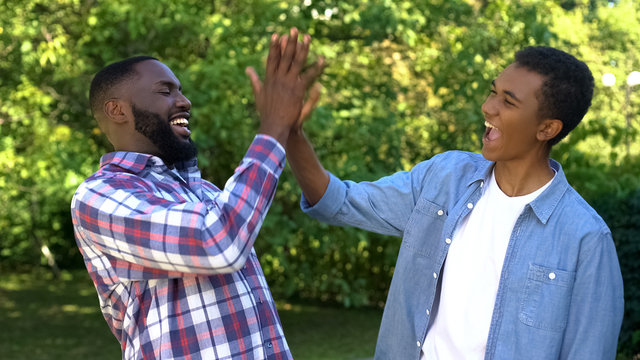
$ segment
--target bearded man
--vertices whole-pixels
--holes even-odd
[[[196,148],[190,137],[190,103],[183,93],[179,80],[167,66],[153,57],[134,57],[110,65],[99,71],[91,83],[90,100],[93,114],[115,151],[102,156],[99,170],[80,185],[73,198],[71,208],[76,240],[97,290],[103,315],[121,345],[123,359],[292,359],[273,300],[253,246],[272,199],[285,162],[284,148],[291,126],[299,119],[306,89],[322,71],[322,64],[318,63],[303,71],[309,49],[310,37],[299,43],[297,29],[291,29],[289,36],[272,35],[267,65],[265,83],[255,95],[260,119],[260,129],[237,169],[222,190],[201,178],[196,159]]]

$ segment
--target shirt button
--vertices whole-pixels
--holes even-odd
[[[481,187],[483,187],[484,183],[484,181],[481,181],[480,186]]]
[[[471,209],[473,208],[473,204],[472,203],[468,203],[467,206],[470,210]]]
[[[420,341],[417,341],[417,347],[420,347],[421,345]]]
[[[428,315],[430,315],[430,312],[428,308],[426,311],[427,316]]]
[[[434,279],[437,278],[437,275],[434,271],[433,275]]]
[[[267,345],[268,348],[271,348],[272,347],[272,343],[270,341]]]
[[[549,273],[548,277],[550,278],[548,279],[554,280],[556,278],[556,274],[554,272],[550,272],[552,273]]]
[[[442,210],[438,210],[437,213],[440,217],[441,216],[444,214],[444,211]]]
[[[453,241],[449,238],[446,238],[445,242],[448,244],[451,244],[452,242]]]

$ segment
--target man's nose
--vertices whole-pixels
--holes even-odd
[[[489,115],[493,115],[496,113],[496,109],[495,102],[493,101],[491,96],[485,100],[481,107],[481,110],[485,116]]]
[[[191,105],[191,103],[188,98],[181,93],[180,93],[176,101],[176,106],[183,109],[188,110],[190,109]]]

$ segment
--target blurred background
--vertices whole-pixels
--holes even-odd
[[[191,127],[203,176],[221,187],[240,161],[259,124],[245,67],[253,66],[262,74],[270,35],[293,26],[313,36],[312,57],[323,55],[329,64],[321,80],[325,88],[321,103],[305,128],[326,168],[344,179],[373,180],[396,171],[410,169],[412,165],[450,148],[479,152],[484,124],[480,108],[492,81],[520,49],[529,45],[550,45],[571,53],[589,65],[596,81],[593,105],[581,125],[556,147],[551,156],[562,163],[570,183],[606,219],[615,240],[625,283],[626,313],[619,344],[619,359],[640,359],[640,1],[564,0],[530,1],[418,0],[303,1],[195,0],[0,0],[0,359],[114,359],[120,356],[118,345],[101,316],[97,296],[75,245],[69,207],[76,186],[97,169],[100,155],[112,150],[90,115],[87,92],[93,75],[106,64],[134,55],[154,55],[173,69],[192,104]],[[280,312],[287,338],[296,359],[360,359],[373,356],[378,327],[401,239],[320,224],[299,212],[299,189],[288,168],[281,178],[275,200],[255,246]]]

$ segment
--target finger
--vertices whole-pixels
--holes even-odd
[[[298,40],[298,31],[295,27],[291,28],[290,32],[284,53],[280,61],[279,67],[278,71],[288,72],[291,65],[292,59],[294,58]]]
[[[255,98],[257,98],[261,91],[262,87],[262,83],[259,78],[254,68],[252,67],[246,67],[245,72],[248,76],[250,80]]]
[[[299,119],[300,122],[304,122],[310,115],[317,104],[320,98],[323,87],[319,82],[314,84],[309,93],[309,97],[305,102],[301,111]]]
[[[318,77],[322,74],[326,65],[324,57],[320,57],[317,62],[313,64],[305,71],[300,76],[305,88],[308,88],[311,84],[315,82]]]
[[[280,51],[282,57],[286,48],[289,37],[289,35],[283,35],[280,39]]]
[[[297,47],[295,56],[289,73],[295,74],[297,76],[300,72],[306,62],[309,50],[310,40],[311,42],[311,37],[306,33],[303,39],[303,43],[299,42]]]
[[[271,38],[271,41],[267,60],[266,71],[266,77],[268,77],[275,72],[278,67],[280,60],[281,56],[280,47],[280,42],[277,34],[274,33]]]

